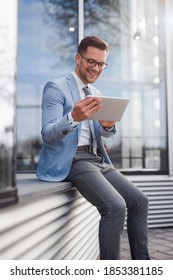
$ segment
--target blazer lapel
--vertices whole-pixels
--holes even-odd
[[[71,72],[68,76],[66,76],[68,87],[69,85],[69,88],[74,104],[81,99],[80,93],[75,79],[73,75],[72,74]],[[81,123],[79,123],[78,128],[78,140],[79,140],[81,129]]]
[[[71,95],[74,102],[74,104],[81,99],[79,90],[75,79],[72,74],[71,72],[66,78],[67,80],[67,84],[68,84]]]

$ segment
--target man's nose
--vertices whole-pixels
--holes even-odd
[[[93,67],[91,67],[95,70],[100,71],[102,69],[100,69],[98,64],[97,64]]]

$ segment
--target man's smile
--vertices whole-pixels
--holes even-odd
[[[87,74],[88,72],[90,76],[91,74],[91,76],[96,78],[97,77],[99,76],[99,72],[96,72],[91,70],[87,70]]]

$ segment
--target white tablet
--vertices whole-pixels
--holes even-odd
[[[95,120],[115,121],[120,121],[126,108],[129,101],[129,99],[113,97],[109,97],[101,96],[101,102],[102,106],[99,110],[99,111],[94,114],[90,119]]]

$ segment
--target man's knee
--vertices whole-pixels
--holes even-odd
[[[148,207],[149,201],[147,196],[143,193],[142,194],[141,198],[141,202],[144,206]]]
[[[148,210],[149,201],[147,196],[142,192],[141,193],[141,194],[139,198],[138,200],[137,198],[136,204],[137,208],[142,210],[143,211]]]
[[[102,216],[109,215],[107,216],[112,216],[116,218],[117,217],[121,217],[119,216],[125,217],[126,209],[126,205],[124,200],[123,199],[119,199],[121,200],[115,201],[113,200],[108,202],[106,206],[100,209],[100,211],[99,211]]]

